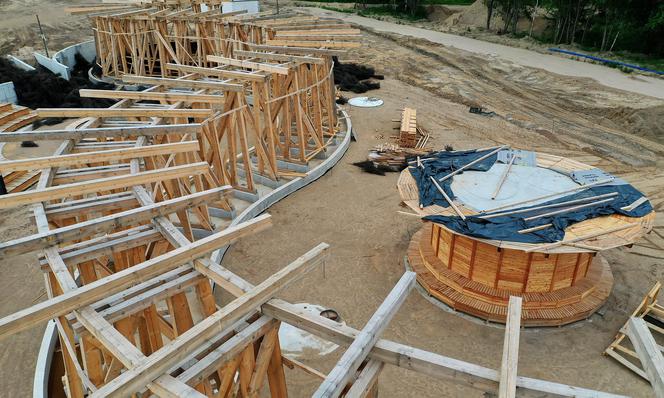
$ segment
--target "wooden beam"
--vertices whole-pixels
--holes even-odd
[[[247,44],[248,48],[252,50],[259,51],[270,51],[278,53],[292,54],[309,55],[338,56],[346,54],[346,50],[313,48],[303,47],[296,47],[290,46],[288,47],[276,45],[269,45]]]
[[[170,179],[187,177],[194,175],[199,175],[208,172],[209,168],[208,164],[203,162],[186,165],[159,169],[133,174],[104,178],[96,180],[49,187],[39,190],[22,192],[0,196],[0,209],[33,203],[53,200],[82,195],[89,193],[99,192]]]
[[[125,397],[140,390],[146,385],[156,379],[186,356],[188,351],[203,343],[210,337],[226,328],[251,311],[275,295],[287,285],[320,265],[327,256],[328,244],[322,243],[264,281],[249,292],[234,300],[223,308],[200,322],[168,344],[152,354],[143,362],[125,372],[102,387],[90,396],[91,398],[110,397]]]
[[[356,48],[361,47],[361,42],[326,41],[315,41],[293,40],[272,40],[268,39],[266,42],[267,45],[272,46],[278,46],[312,48],[332,48],[336,49],[343,48]]]
[[[110,127],[73,129],[51,130],[43,130],[19,132],[5,133],[0,134],[0,142],[42,141],[43,140],[80,140],[86,138],[96,139],[113,137],[118,138],[125,138],[139,136],[149,136],[171,134],[179,135],[200,133],[202,128],[200,123],[192,123],[190,124],[154,125],[149,125],[130,127]]]
[[[520,328],[522,298],[517,296],[510,296],[509,300],[507,320],[505,330],[503,353],[500,373],[499,394],[499,398],[515,398],[517,385],[516,386]]]
[[[189,93],[167,92],[158,92],[154,91],[150,92],[138,91],[113,90],[80,89],[79,93],[81,97],[92,98],[119,99],[145,100],[164,101],[176,102],[181,101],[188,103],[225,103],[225,98],[221,95]]]
[[[367,397],[371,390],[375,388],[378,378],[384,366],[383,362],[371,359],[365,366],[360,373],[360,374],[351,387],[345,394],[345,398],[362,398]]]
[[[239,238],[267,228],[270,224],[270,216],[265,214],[251,220],[226,229],[185,246],[173,250],[162,255],[102,278],[38,304],[0,319],[0,338],[22,331],[48,319],[66,314],[74,310],[91,304],[108,295],[114,294],[132,285],[168,271],[230,243]]]
[[[237,356],[244,350],[247,345],[253,343],[271,329],[277,325],[278,321],[266,316],[265,315],[253,322],[244,329],[212,351],[182,373],[176,378],[192,387],[202,382],[206,377]]]
[[[209,116],[213,113],[213,109],[189,109],[165,108],[161,109],[141,108],[38,108],[36,111],[38,117],[43,118],[52,117],[63,118],[74,118],[97,117],[101,118],[114,117],[145,117],[182,118],[193,117],[204,118]]]
[[[412,272],[405,272],[401,278],[364,327],[323,382],[312,396],[318,398],[335,398],[339,396],[356,371],[372,349],[380,335],[408,296],[416,281],[416,274]]]
[[[234,84],[223,82],[192,80],[167,78],[149,77],[127,75],[123,75],[122,79],[124,83],[158,85],[166,87],[187,88],[223,91],[242,92],[244,87],[240,84]]]
[[[159,155],[197,151],[200,149],[198,141],[184,141],[186,142],[167,143],[135,148],[126,148],[70,154],[57,156],[40,157],[34,158],[15,160],[11,160],[0,162],[0,171],[6,172],[39,170],[54,167],[61,167],[113,161]]]
[[[320,58],[312,57],[291,55],[285,54],[277,54],[261,52],[252,51],[234,50],[234,56],[238,56],[250,58],[255,58],[267,60],[286,62],[302,63],[323,65],[325,63],[324,59]]]
[[[384,339],[379,339],[370,353],[369,357],[386,363],[433,377],[438,379],[462,384],[485,391],[497,391],[500,376],[497,370],[448,357]],[[268,315],[337,344],[348,346],[353,342],[359,331],[350,327],[309,312],[279,299],[274,299],[262,306],[262,312]],[[567,397],[584,398],[627,398],[626,396],[614,394],[531,378],[520,376],[516,378],[519,389]],[[248,286],[244,285],[240,291]]]
[[[629,337],[641,362],[657,398],[664,398],[664,358],[644,319],[635,317],[630,317],[627,326],[626,333]]]
[[[261,63],[250,61],[236,59],[218,56],[208,55],[207,58],[208,61],[215,62],[225,65],[229,65],[244,68],[258,70],[266,72],[280,74],[284,75],[288,75],[289,71],[288,67],[278,65]]]
[[[104,232],[109,232],[115,229],[137,224],[159,216],[164,216],[185,209],[212,202],[223,198],[223,193],[232,187],[224,186],[172,199],[90,220],[9,241],[0,243],[0,256],[8,256],[20,254],[54,245],[59,245],[68,241]]]
[[[166,68],[188,73],[195,73],[206,76],[216,76],[226,78],[261,82],[265,80],[267,76],[263,74],[257,74],[246,72],[235,71],[220,69],[191,66],[167,63]]]

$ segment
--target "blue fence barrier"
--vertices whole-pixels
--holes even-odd
[[[586,58],[605,63],[610,64],[623,66],[643,71],[654,73],[660,75],[664,75],[664,71],[659,71],[642,67],[637,65],[629,64],[618,61],[606,59],[584,54],[566,50],[557,48],[548,48],[549,51],[562,53],[575,56]]]

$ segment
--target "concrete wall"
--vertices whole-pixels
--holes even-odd
[[[90,41],[79,43],[65,48],[55,53],[51,59],[39,53],[35,52],[34,55],[38,63],[52,72],[68,80],[71,78],[71,70],[76,65],[75,56],[78,53],[89,62],[93,62],[96,55],[96,51],[94,41],[90,39]]]
[[[248,14],[258,13],[260,9],[258,0],[243,0],[241,1],[236,1],[222,2],[222,12],[224,13],[247,10]]]
[[[0,103],[10,103],[17,104],[17,96],[15,91],[13,82],[10,81],[0,84]]]

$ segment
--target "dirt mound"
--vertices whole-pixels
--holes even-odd
[[[664,125],[661,120],[664,120],[664,105],[640,109],[624,107],[614,108],[607,110],[605,116],[609,119],[623,128],[627,131],[635,135],[660,143],[664,142]]]
[[[76,56],[77,64],[73,71],[69,81],[62,78],[41,67],[34,71],[26,71],[16,68],[4,57],[0,58],[0,83],[13,81],[19,104],[33,109],[40,108],[63,107],[109,107],[114,101],[80,97],[78,90],[83,88],[111,89],[115,86],[104,84],[94,84],[88,80],[87,72],[91,65],[81,57]]]
[[[375,79],[382,80],[384,76],[375,74],[375,70],[373,67],[351,63],[341,63],[336,56],[334,58],[334,83],[340,86],[341,89],[345,91],[351,91],[355,93],[363,93],[367,91],[380,88],[380,83],[370,80],[371,79]]]
[[[458,20],[458,24],[471,26],[482,27],[486,25],[487,13],[487,8],[482,0],[478,0],[461,12]],[[492,25],[497,22],[492,19]],[[494,14],[494,18],[498,19],[499,17]]]

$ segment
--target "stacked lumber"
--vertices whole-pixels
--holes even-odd
[[[375,166],[388,169],[394,171],[402,171],[408,164],[406,159],[420,156],[425,157],[429,152],[412,148],[406,148],[392,144],[382,144],[370,150],[367,157]]]
[[[416,116],[416,110],[411,108],[406,107],[402,112],[399,133],[399,138],[398,142],[401,147],[410,148],[414,148],[418,141],[417,125]]]

